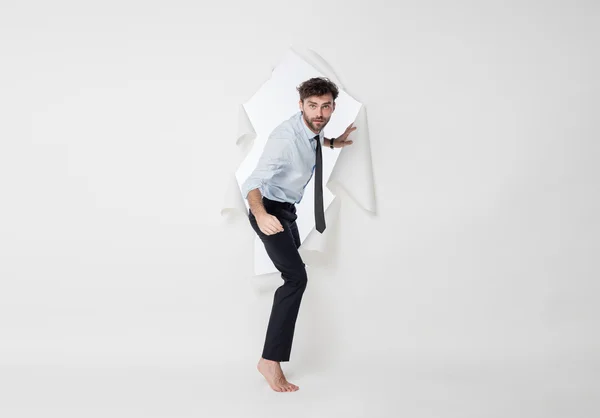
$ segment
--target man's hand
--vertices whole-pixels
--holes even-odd
[[[342,148],[348,145],[354,144],[352,140],[348,140],[348,137],[350,133],[357,129],[357,128],[352,126],[352,124],[350,124],[346,129],[344,133],[340,136],[334,140],[334,148]]]
[[[250,210],[254,216],[260,230],[266,235],[271,235],[283,231],[281,224],[277,218],[266,211],[262,202],[262,196],[259,189],[254,189],[249,192],[247,196],[250,208]]]
[[[266,235],[272,235],[283,231],[284,229],[278,219],[278,218],[268,213],[264,213],[256,217],[257,224],[262,232]]]

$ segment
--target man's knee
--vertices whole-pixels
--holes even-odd
[[[288,269],[283,276],[285,280],[296,286],[306,288],[308,279],[306,269],[304,265],[302,265],[297,267]]]

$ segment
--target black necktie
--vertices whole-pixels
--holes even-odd
[[[318,135],[313,138],[317,141],[316,154],[315,185],[314,205],[315,211],[315,223],[317,231],[321,233],[326,229],[325,221],[323,199],[323,188],[322,179],[323,175],[322,170],[322,152],[320,140],[320,136]]]

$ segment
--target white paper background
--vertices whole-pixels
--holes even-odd
[[[261,0],[224,2],[56,1],[0,2],[0,417],[279,417],[285,409],[287,417],[599,417],[599,240],[600,171],[598,164],[599,31],[598,2],[497,1],[415,2],[362,1],[288,2]],[[367,108],[378,216],[355,204],[341,205],[338,222],[339,244],[330,265],[310,269],[290,364],[284,368],[300,392],[280,395],[269,392],[254,367],[261,350],[273,293],[281,278],[253,276],[253,232],[243,217],[227,222],[221,215],[223,194],[242,158],[236,139],[239,106],[257,91],[291,45],[314,49],[334,68],[347,92]]]

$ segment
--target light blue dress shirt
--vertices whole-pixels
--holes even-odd
[[[259,189],[262,195],[269,199],[281,202],[298,203],[302,200],[304,189],[312,177],[315,168],[316,158],[316,134],[310,130],[304,121],[302,114],[299,110],[298,112],[275,128],[268,138],[261,156],[255,169],[242,185],[243,198],[247,198],[248,193],[254,189]],[[322,129],[318,138],[323,145],[324,133]]]

